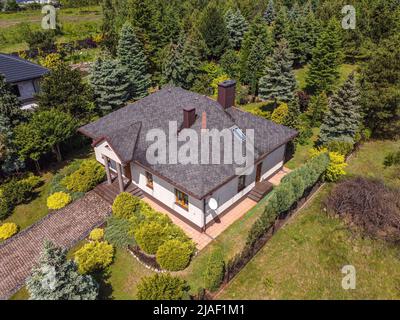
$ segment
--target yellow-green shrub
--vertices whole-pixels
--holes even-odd
[[[114,216],[121,218],[129,218],[135,215],[139,210],[141,206],[141,200],[138,198],[129,193],[125,192],[123,192],[118,195],[114,201],[113,205],[112,206],[112,212]]]
[[[192,243],[187,241],[183,242],[175,239],[164,242],[158,249],[156,255],[156,259],[161,268],[171,271],[177,271],[185,269],[188,265],[191,257],[193,253],[193,247]]]
[[[74,172],[70,175],[66,176],[61,182],[62,185],[66,187],[69,191],[74,192],[87,192],[94,188],[97,184],[104,180],[105,176],[105,171],[102,165],[95,160],[86,160],[81,163],[79,169]]]
[[[5,240],[11,237],[17,233],[18,231],[18,226],[14,223],[4,223],[4,224],[0,226],[0,240]]]
[[[346,173],[344,169],[347,167],[347,163],[345,161],[345,156],[336,152],[329,152],[329,156],[330,162],[328,166],[324,175],[324,178],[326,181],[333,182],[337,181],[341,176],[346,175]],[[313,158],[320,155],[321,154],[329,151],[325,148],[315,148],[310,151],[312,158]]]
[[[114,247],[107,242],[102,242],[94,241],[86,244],[75,253],[75,261],[78,265],[79,272],[84,273],[88,273],[99,270],[103,269],[112,263],[113,258],[114,254]]]
[[[56,192],[48,197],[47,200],[47,207],[50,209],[57,210],[62,208],[69,204],[72,200],[71,196],[69,194],[62,192]]]
[[[96,228],[92,230],[89,235],[89,239],[95,241],[99,241],[103,239],[104,235],[104,230],[100,228]]]
[[[135,231],[135,239],[140,248],[145,252],[149,254],[156,254],[158,248],[167,240],[168,230],[168,225],[163,225],[155,221],[146,221],[141,223],[139,227]]]
[[[271,116],[271,120],[276,123],[279,124],[283,124],[289,112],[288,105],[285,103],[281,103],[273,112]]]

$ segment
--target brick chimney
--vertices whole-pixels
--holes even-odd
[[[196,108],[190,107],[185,107],[183,110],[184,115],[183,124],[183,128],[190,128],[194,123],[196,118],[195,109]]]
[[[235,93],[236,81],[232,80],[226,80],[218,85],[218,101],[224,109],[230,108],[231,107],[235,105]]]

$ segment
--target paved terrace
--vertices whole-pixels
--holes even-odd
[[[93,192],[89,192],[83,198],[76,201],[64,208],[50,214],[35,224],[9,239],[0,245],[0,299],[7,299],[25,284],[25,280],[29,275],[32,268],[37,261],[43,246],[44,240],[51,240],[56,244],[66,249],[70,249],[79,241],[85,238],[92,229],[102,224],[110,212],[110,205],[103,199]]]

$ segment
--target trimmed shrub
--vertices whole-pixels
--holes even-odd
[[[128,246],[132,246],[136,244],[132,230],[133,228],[132,222],[126,219],[119,218],[112,216],[107,221],[107,226],[104,233],[104,239],[110,243],[114,246],[118,248],[127,248]]]
[[[189,288],[185,281],[177,277],[172,276],[169,274],[155,274],[155,275],[147,277],[142,278],[141,282],[137,285],[137,300],[181,300],[188,296],[188,292]]]
[[[3,192],[4,191],[0,190],[0,220],[2,220],[6,218],[10,213],[12,209],[13,205],[9,202],[8,198],[4,197]]]
[[[286,103],[282,103],[272,112],[271,121],[272,121],[278,124],[283,124],[285,120],[288,115],[289,111],[288,105]]]
[[[78,170],[82,162],[82,160],[76,160],[71,163],[67,166],[60,170],[52,179],[50,183],[49,190],[49,194],[52,194],[58,192],[70,193],[72,199],[75,200],[80,198],[84,196],[84,192],[72,192],[67,189],[62,183],[65,177],[66,177]]]
[[[89,235],[89,239],[93,241],[99,241],[103,239],[104,235],[104,230],[100,228],[96,228],[92,230]]]
[[[325,180],[330,182],[334,182],[338,181],[340,177],[346,174],[344,170],[344,168],[348,165],[345,163],[345,159],[344,155],[334,152],[329,152],[329,158],[330,162],[325,172],[324,177]],[[319,155],[327,152],[327,148],[321,148],[317,149],[312,149],[310,152],[312,157],[315,157]]]
[[[246,246],[252,246],[272,225],[276,219],[277,217],[277,211],[272,208],[272,206],[267,204],[262,214],[259,219],[257,219],[255,223],[252,226],[248,234],[246,241]]]
[[[142,222],[135,232],[135,239],[140,248],[145,252],[149,254],[155,254],[160,246],[167,240],[168,232],[168,226],[163,225],[155,221],[146,221]]]
[[[49,209],[56,210],[63,208],[71,202],[72,200],[71,196],[69,194],[62,192],[58,192],[51,195],[47,198],[47,206]]]
[[[4,224],[0,226],[0,240],[5,240],[11,237],[17,233],[18,231],[18,226],[14,223],[4,223]]]
[[[87,192],[94,188],[99,183],[104,180],[105,176],[105,171],[103,166],[95,160],[90,159],[81,162],[79,169],[64,178],[61,182],[62,185],[66,187],[69,191],[74,192]]]
[[[42,181],[41,177],[33,175],[34,174],[29,174],[27,178],[23,179],[22,182],[29,186],[31,191],[32,191],[41,185]]]
[[[105,268],[111,264],[113,259],[114,254],[114,250],[112,245],[106,242],[102,242],[94,241],[86,244],[75,253],[75,261],[78,265],[78,269],[80,273],[89,273],[101,270]]]
[[[190,242],[182,242],[178,240],[168,240],[161,245],[158,249],[156,255],[156,259],[160,266],[164,269],[171,271],[177,271],[185,269],[188,265],[191,257],[193,253],[193,247]]]
[[[206,268],[203,275],[204,279],[204,287],[212,292],[217,291],[220,286],[224,278],[225,268],[225,264],[222,255],[221,251],[213,251],[209,256],[207,263]]]
[[[274,193],[276,196],[278,204],[277,212],[281,213],[286,211],[290,209],[290,208],[296,200],[295,197],[292,186],[290,183],[282,183],[274,189]]]
[[[328,142],[323,146],[326,147],[329,152],[335,152],[340,154],[344,156],[346,156],[350,154],[354,147],[354,144],[350,142],[347,141],[333,140]]]
[[[121,218],[129,218],[133,216],[139,212],[141,207],[141,200],[138,198],[129,193],[125,192],[123,192],[118,195],[114,201],[113,205],[112,206],[112,212],[114,216]]]

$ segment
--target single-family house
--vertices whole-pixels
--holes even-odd
[[[5,54],[0,53],[0,72],[5,77],[5,81],[10,84],[13,92],[18,98],[20,101],[23,109],[30,109],[36,107],[35,96],[40,91],[40,81],[44,75],[46,75],[49,71],[48,69],[26,60],[13,55]]]
[[[273,186],[266,181],[282,168],[286,159],[286,145],[298,135],[295,130],[254,115],[235,107],[235,81],[229,80],[219,84],[217,101],[206,96],[176,87],[166,87],[134,103],[128,105],[78,129],[83,134],[92,139],[96,159],[105,166],[107,174],[107,182],[102,186],[105,197],[107,185],[114,185],[114,193],[126,191],[139,196],[144,195],[166,208],[175,215],[198,230],[203,231],[237,202],[247,196],[259,201]],[[245,168],[247,164],[225,161],[226,146],[232,146],[236,144],[243,147],[242,155],[251,149],[254,165],[247,171],[237,169]],[[199,158],[205,158],[201,161],[190,161],[193,150],[182,149],[194,135],[198,137],[194,145],[199,145]],[[213,139],[209,133],[213,130],[219,132],[232,132],[232,142],[223,138]],[[155,143],[166,143],[165,149],[156,147],[155,156],[165,161],[153,161],[149,155]],[[214,149],[213,143],[223,142],[224,147]],[[203,150],[200,141],[206,141],[205,145],[209,147]],[[173,156],[175,150],[184,160]],[[166,133],[155,138],[157,131]],[[177,136],[177,142],[169,139]],[[212,152],[205,156],[204,150]],[[215,163],[213,155],[217,155]],[[207,139],[201,139],[206,134]]]

